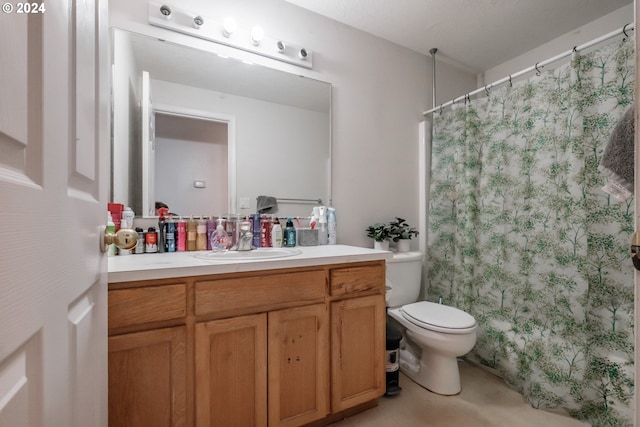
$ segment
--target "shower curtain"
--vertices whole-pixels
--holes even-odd
[[[606,181],[597,167],[615,123],[633,103],[633,42],[618,40],[587,54],[574,53],[569,63],[490,92],[487,97],[456,105],[433,115],[432,165],[427,252],[427,299],[435,301],[442,296],[446,304],[461,308],[474,316],[479,324],[477,344],[467,358],[494,370],[525,396],[532,406],[565,413],[598,426],[633,426],[634,333],[633,329],[634,289],[629,247],[633,228],[633,200],[618,201],[601,190]]]

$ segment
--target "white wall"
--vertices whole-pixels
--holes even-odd
[[[148,25],[148,4],[146,0],[111,0],[110,5],[110,25],[226,54],[287,71],[330,82],[333,86],[332,115],[332,148],[333,206],[337,209],[339,243],[366,246],[373,245],[363,232],[367,225],[401,216],[417,226],[418,217],[418,123],[423,120],[422,112],[431,107],[431,62],[430,58],[279,0],[221,0],[214,2],[191,0],[169,3],[210,16],[234,16],[241,28],[249,28],[259,22],[268,34],[304,46],[313,51],[314,70],[305,69],[175,33]],[[475,76],[456,70],[449,65],[438,63],[438,99],[448,99],[475,88]]]
[[[603,17],[542,45],[504,63],[485,71],[484,76],[479,76],[479,87],[485,85],[529,67],[567,51],[574,47],[594,40],[601,36],[622,28],[627,24],[634,22],[634,5],[630,4],[615,11]],[[629,31],[629,42],[633,42],[633,32]],[[547,66],[551,68],[563,62],[559,61]],[[523,76],[525,78],[533,74],[533,72]]]

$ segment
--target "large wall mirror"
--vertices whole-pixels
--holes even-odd
[[[114,28],[112,33],[113,47],[112,201],[131,206],[139,217],[154,217],[156,201],[167,203],[170,211],[182,216],[217,215],[229,213],[246,214],[256,212],[256,198],[262,195],[276,197],[279,201],[278,215],[302,216],[311,213],[311,204],[331,204],[331,84],[317,80],[225,57],[209,52]]]

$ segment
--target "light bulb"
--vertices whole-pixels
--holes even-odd
[[[259,26],[254,26],[251,31],[251,38],[252,42],[256,47],[260,44],[264,37],[264,30]]]
[[[223,35],[228,38],[230,37],[232,33],[236,30],[237,26],[236,21],[232,18],[228,17],[224,19],[223,24]]]

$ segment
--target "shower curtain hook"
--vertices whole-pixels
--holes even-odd
[[[538,65],[540,63],[538,62],[535,64],[536,76],[540,76],[541,74],[541,72]]]
[[[488,88],[486,84],[484,88],[487,98],[489,95],[490,91],[490,87]]]
[[[509,87],[513,87],[512,78],[511,74],[510,76],[509,74]]]
[[[622,31],[625,37],[624,37],[622,41],[625,42],[627,41],[629,36],[626,31],[627,26],[631,24],[628,23],[624,25]]]

